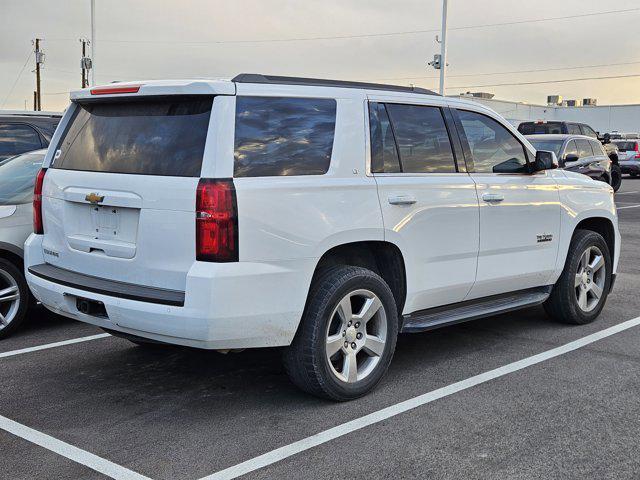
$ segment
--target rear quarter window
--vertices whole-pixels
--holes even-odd
[[[335,99],[239,96],[236,100],[236,112],[234,162],[234,177],[241,177],[312,175],[321,175],[327,172],[330,164],[336,124],[336,103]]]
[[[193,177],[200,175],[213,98],[201,96],[157,99],[150,98],[125,101],[79,104],[58,146],[61,154],[52,167],[62,169],[114,173]]]

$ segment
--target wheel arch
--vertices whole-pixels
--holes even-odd
[[[615,228],[613,223],[608,217],[589,217],[580,221],[575,227],[572,235],[573,236],[577,230],[588,230],[593,231],[602,235],[609,249],[612,260],[615,254],[616,243]]]
[[[346,243],[334,246],[326,251],[317,262],[312,279],[312,285],[321,270],[338,265],[355,266],[366,268],[373,271],[382,277],[389,286],[395,298],[399,318],[401,318],[402,311],[405,303],[407,286],[406,277],[405,260],[398,246],[390,242],[378,240],[366,240]]]
[[[4,259],[12,263],[17,268],[22,272],[24,268],[24,263],[23,254],[22,250],[14,245],[5,243],[6,242],[0,242],[0,258]]]

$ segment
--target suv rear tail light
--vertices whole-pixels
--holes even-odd
[[[196,259],[200,261],[219,262],[233,262],[238,261],[238,224],[236,192],[232,179],[200,179],[197,189],[196,204]]]
[[[635,143],[635,147],[634,149],[636,153],[635,152],[635,157],[636,159],[640,159],[640,154],[639,143],[637,142]]]
[[[47,170],[43,168],[38,171],[34,188],[33,203],[33,228],[35,234],[44,234],[42,211],[42,193],[44,178]]]

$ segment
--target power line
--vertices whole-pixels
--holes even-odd
[[[640,77],[640,74],[629,74],[627,75],[606,76],[594,77],[584,77],[567,79],[563,79],[543,81],[509,83],[489,84],[477,85],[455,86],[447,87],[447,89],[456,89],[475,88],[492,87],[511,86],[534,85],[543,84],[564,83],[580,81],[613,79],[632,78]]]
[[[640,60],[635,62],[627,62],[577,66],[561,67],[557,67],[541,69],[516,70],[512,71],[494,72],[485,72],[451,75],[447,75],[450,77],[467,77],[486,76],[501,75],[525,73],[532,73],[556,71],[606,67],[635,65],[640,64]],[[415,76],[413,77],[397,77],[377,78],[374,80],[408,80],[431,79],[436,79],[440,77],[436,76]]]
[[[18,74],[13,84],[5,98],[0,108],[4,108],[5,105],[7,101],[13,92],[13,91],[24,71],[32,56],[34,52],[30,48],[29,54],[24,64]]]
[[[430,33],[438,33],[441,29],[427,29],[425,30],[414,30],[378,33],[325,36],[303,37],[294,37],[274,39],[254,39],[195,41],[149,40],[123,39],[103,39],[102,42],[109,43],[122,43],[155,44],[159,43],[189,45],[232,44],[249,44],[317,41],[334,40],[355,39],[423,34]],[[581,14],[504,22],[454,27],[449,28],[449,30],[465,30],[496,27],[534,23],[581,18],[624,13],[631,13],[640,11],[640,8],[631,8],[629,9],[611,10]],[[72,39],[66,38],[55,38],[48,41],[69,41]]]

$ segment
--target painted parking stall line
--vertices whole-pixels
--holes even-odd
[[[37,346],[14,350],[8,352],[0,353],[0,358],[5,358],[27,353],[43,350],[79,343],[110,337],[111,335],[106,333],[89,336],[76,338]]]
[[[620,210],[634,208],[639,208],[640,206],[640,205],[629,205],[627,206],[617,207],[617,210]]]
[[[91,453],[74,446],[0,415],[0,429],[26,440],[30,442],[92,469],[109,477],[118,480],[150,480],[149,478]]]
[[[205,477],[199,480],[230,480],[271,465],[292,456],[369,426],[380,422],[440,399],[546,361],[587,346],[593,343],[621,332],[640,325],[640,317],[638,317],[555,348],[483,373],[396,404],[342,424],[253,458]]]

